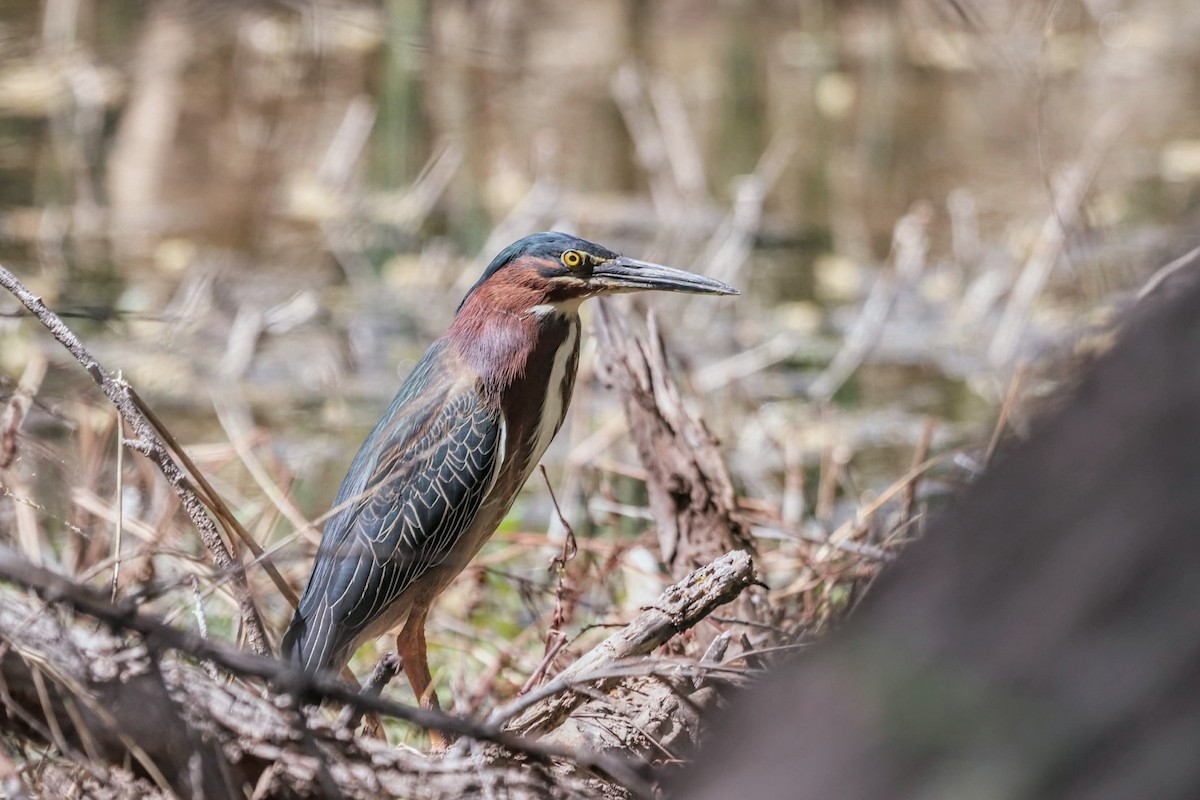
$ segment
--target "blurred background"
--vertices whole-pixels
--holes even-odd
[[[0,261],[65,318],[106,366],[136,386],[297,589],[302,588],[322,517],[355,451],[420,353],[447,325],[462,294],[501,247],[535,230],[564,229],[630,255],[706,273],[741,287],[739,299],[642,297],[617,304],[637,321],[652,310],[692,403],[721,441],[767,567],[778,624],[799,639],[833,619],[895,549],[919,530],[923,510],[983,468],[1000,418],[1018,432],[1072,360],[1104,347],[1114,318],[1157,269],[1199,244],[1200,154],[1200,11],[1188,0],[794,0],[790,2],[451,0],[444,2],[0,0]],[[564,535],[547,484],[581,543],[567,656],[588,643],[587,625],[624,618],[664,585],[637,463],[618,401],[593,375],[595,337],[590,337],[568,422],[499,534],[436,609],[428,633],[444,699],[474,709],[511,696],[538,666],[557,579],[545,566]],[[0,474],[0,531],[33,557],[100,586],[112,581],[116,520],[122,516],[120,591],[145,595],[180,624],[234,636],[236,609],[162,480],[138,456],[116,461],[115,413],[82,370],[15,302],[0,297],[0,401],[25,377],[36,387],[35,403]],[[276,636],[291,613],[263,574],[251,576]],[[355,662],[361,674],[388,643]]]

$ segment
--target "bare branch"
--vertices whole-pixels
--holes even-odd
[[[12,272],[0,265],[0,285],[12,293],[80,363],[117,409],[132,431],[141,451],[158,467],[175,493],[209,551],[215,567],[230,575],[251,648],[261,656],[271,653],[270,642],[241,564],[234,559],[203,503],[192,489],[182,469],[171,457],[162,441],[131,395],[130,387],[124,380],[114,379],[62,320],[20,282]]]
[[[657,600],[631,623],[562,671],[541,690],[494,712],[489,721],[493,724],[511,719],[505,729],[528,735],[542,734],[560,724],[587,699],[570,690],[581,677],[601,671],[613,663],[648,654],[679,633],[692,627],[719,606],[731,601],[757,579],[749,553],[734,551],[699,569],[665,591]],[[609,676],[594,682],[598,691],[606,691],[619,681],[619,676]]]

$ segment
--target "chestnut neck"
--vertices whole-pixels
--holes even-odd
[[[553,329],[561,325],[563,330],[577,317],[572,309],[561,311],[547,310],[545,293],[528,286],[512,285],[494,286],[489,283],[476,288],[466,299],[445,335],[455,349],[479,376],[488,393],[496,398],[526,374],[529,358],[543,336],[562,333]]]

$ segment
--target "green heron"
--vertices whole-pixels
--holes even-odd
[[[579,306],[586,298],[611,293],[651,290],[727,295],[738,292],[724,283],[680,270],[632,259],[565,233],[543,232],[518,240],[498,254],[462,301],[451,326],[421,358],[354,459],[335,500],[335,511],[326,524],[308,585],[283,640],[283,654],[308,670],[340,670],[360,644],[403,623],[396,646],[417,699],[424,706],[437,706],[427,662],[424,624],[431,604],[491,536],[561,426],[573,388],[579,356]]]

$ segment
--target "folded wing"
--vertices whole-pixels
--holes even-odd
[[[495,480],[502,456],[502,420],[499,410],[486,404],[475,391],[437,385],[429,369],[430,353],[407,380],[378,427],[365,442],[339,492],[334,515],[326,525],[310,582],[284,639],[283,652],[309,669],[339,669],[348,661],[353,647],[419,577],[445,560],[474,517]]]

